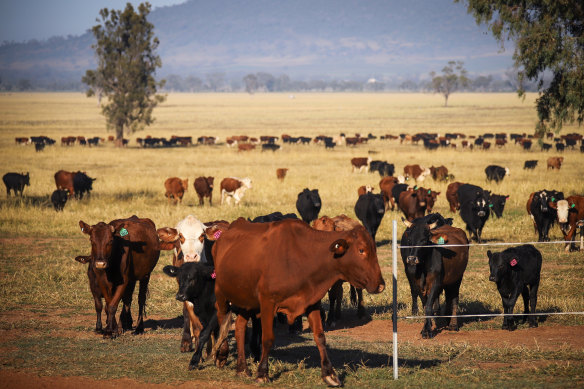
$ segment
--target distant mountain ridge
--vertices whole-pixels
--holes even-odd
[[[363,79],[374,77],[381,79],[425,76],[431,70],[439,71],[450,59],[464,60],[467,70],[476,73],[501,73],[512,64],[511,51],[501,53],[493,37],[482,27],[477,26],[462,4],[453,4],[451,0],[403,0],[393,1],[371,0],[301,0],[287,1],[265,0],[191,0],[182,4],[158,8],[151,12],[150,19],[161,42],[158,52],[162,59],[161,75],[176,74],[183,76],[220,72],[239,77],[245,74],[262,71],[302,78],[320,77],[339,78],[359,77]],[[64,38],[55,37],[43,42],[12,43],[0,45],[0,77],[4,79],[31,78],[79,80],[86,70],[96,66],[91,44],[95,41],[89,31],[81,36]]]

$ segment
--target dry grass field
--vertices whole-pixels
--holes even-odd
[[[489,219],[482,234],[488,244],[538,240],[524,206],[531,191],[556,188],[566,195],[584,194],[584,155],[577,150],[565,150],[563,167],[558,171],[546,170],[546,159],[559,153],[542,151],[535,141],[531,152],[511,143],[501,149],[481,150],[444,149],[428,152],[421,146],[377,139],[363,145],[325,150],[323,145],[284,145],[278,152],[238,152],[225,146],[225,138],[234,135],[277,135],[307,136],[370,133],[376,135],[424,132],[461,132],[472,136],[487,132],[532,133],[535,122],[534,94],[521,101],[515,94],[453,94],[446,109],[439,95],[412,94],[173,94],[154,112],[156,124],[131,136],[128,147],[120,150],[108,144],[94,148],[53,146],[37,153],[32,145],[16,146],[14,137],[46,135],[58,140],[63,136],[108,137],[96,101],[79,94],[0,94],[0,160],[3,172],[31,172],[31,185],[25,189],[23,199],[0,195],[0,376],[18,386],[26,384],[28,375],[46,377],[50,386],[71,386],[93,380],[114,385],[117,379],[131,379],[124,384],[135,388],[145,383],[241,387],[254,382],[236,377],[232,358],[224,371],[207,362],[197,373],[186,370],[190,356],[179,352],[181,306],[174,298],[176,282],[163,274],[161,268],[172,260],[169,253],[163,253],[151,279],[146,335],[135,337],[127,333],[111,342],[91,333],[96,320],[85,267],[72,259],[77,255],[90,253],[89,242],[77,226],[80,219],[90,224],[133,215],[151,218],[158,227],[172,226],[189,213],[204,221],[258,216],[275,211],[295,212],[296,195],[304,188],[318,189],[323,203],[320,215],[346,214],[353,217],[358,186],[370,184],[378,191],[379,174],[351,173],[350,158],[368,156],[393,163],[399,173],[406,164],[445,165],[458,181],[476,184],[495,193],[510,196],[502,219]],[[442,332],[432,340],[421,340],[421,320],[399,322],[403,332],[400,348],[400,381],[393,383],[391,365],[391,291],[389,287],[382,295],[365,295],[370,321],[357,321],[354,308],[345,303],[342,328],[327,331],[329,354],[346,387],[379,387],[437,385],[448,387],[464,385],[492,387],[565,386],[584,385],[584,320],[581,316],[541,316],[539,329],[528,329],[525,324],[512,334],[500,329],[502,318],[466,319],[458,334]],[[544,257],[537,312],[584,312],[584,253],[565,253],[562,245],[539,245]],[[322,387],[317,349],[308,330],[296,337],[280,329],[277,336],[270,372],[275,387]],[[461,313],[499,313],[503,310],[495,284],[488,282],[487,248],[497,252],[501,247],[476,246],[470,248],[470,261],[461,286]],[[90,199],[70,200],[61,214],[54,211],[48,197],[55,188],[53,174],[58,170],[83,171],[96,179]],[[139,148],[134,138],[148,135],[159,137],[212,135],[221,138],[218,145],[151,149]],[[254,181],[238,208],[219,205],[219,181],[228,176],[249,177]],[[387,284],[391,285],[391,220],[401,218],[399,211],[386,213],[377,235],[379,259]],[[173,176],[189,179],[189,188],[181,205],[169,205],[164,196],[164,179]],[[215,176],[214,206],[199,206],[192,184],[196,176]],[[445,196],[447,184],[427,180],[423,185],[441,193],[434,210],[454,219],[454,226],[465,228],[459,216],[450,213]],[[398,315],[410,315],[411,298],[400,260],[398,278]],[[486,182],[484,168],[491,163],[509,167],[511,175],[499,184]],[[524,160],[539,160],[539,166],[533,171],[522,170]],[[275,171],[282,166],[290,169],[284,182],[277,181]],[[584,133],[584,129],[569,125],[561,133]],[[557,225],[551,231],[552,240],[563,239]],[[58,380],[64,376],[77,377],[78,381]],[[398,238],[405,227],[398,222]]]

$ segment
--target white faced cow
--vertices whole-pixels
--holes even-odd
[[[159,229],[158,233],[161,240],[174,246],[173,266],[179,266],[186,262],[207,262],[203,249],[204,243],[204,238],[203,233],[206,227],[205,225],[192,215],[189,215],[177,223],[176,229],[170,228]]]

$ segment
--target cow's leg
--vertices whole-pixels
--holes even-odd
[[[212,191],[209,195],[209,205],[212,206]]]
[[[268,355],[274,341],[273,323],[274,315],[274,307],[272,303],[263,301],[260,301],[261,306],[260,311],[261,315],[262,337],[262,352],[259,364],[258,366],[256,382],[261,383],[269,382]],[[320,315],[318,321],[320,324]]]
[[[574,238],[576,231],[576,227],[575,222],[573,225],[569,225],[569,230],[566,236],[565,237],[565,241],[570,242],[566,244],[565,249],[566,252],[574,251],[578,251],[578,250],[576,246]]]
[[[189,319],[189,328],[188,330],[190,334],[190,338],[192,339],[193,348],[196,349],[198,346],[200,334],[203,328],[203,326],[201,322],[195,313],[193,304],[188,301],[184,303],[184,307],[187,315]]]
[[[103,333],[102,321],[101,320],[101,315],[103,308],[103,301],[101,297],[102,296],[98,296],[94,295],[93,298],[94,298],[94,302],[96,314],[96,325],[95,332],[98,333]]]
[[[458,323],[457,314],[459,298],[459,291],[462,279],[457,282],[451,285],[445,286],[446,312],[447,315],[452,315],[453,317],[449,319],[449,324],[448,329],[452,331],[458,331],[459,328]]]
[[[106,307],[107,311],[107,323],[106,330],[103,337],[115,337],[119,334],[119,330],[116,319],[116,314],[119,303],[123,296],[129,280],[123,280],[125,281],[116,288],[114,293]]]
[[[255,362],[259,362],[261,355],[261,336],[262,338],[261,320],[255,315],[257,314],[252,314],[251,318],[252,322],[252,332],[250,340],[250,350]]]
[[[363,298],[363,289],[359,288],[354,288],[356,289],[357,297],[357,316],[360,320],[361,319],[367,316],[367,313],[364,305]]]
[[[329,386],[337,387],[341,385],[341,383],[334,370],[328,356],[326,349],[326,340],[322,325],[320,313],[320,302],[311,306],[307,310],[309,324],[312,331],[315,342],[318,348],[321,360],[321,376],[324,382]]]
[[[122,297],[123,306],[122,311],[120,315],[120,322],[123,331],[127,331],[132,329],[133,320],[131,314],[131,306],[133,294],[135,288],[136,282],[135,280],[130,280],[127,285],[125,292]]]
[[[191,370],[197,368],[201,359],[204,345],[208,342],[212,332],[218,327],[217,316],[215,312],[207,324],[201,332],[200,337],[199,343],[197,346],[189,364],[188,369]]]
[[[199,194],[198,193],[199,201],[199,205],[202,206],[204,205],[203,198],[203,196]]]
[[[183,305],[183,320],[184,318],[183,327],[183,332],[181,342],[180,351],[184,353],[184,352],[188,352],[193,351],[192,336],[191,326],[191,322],[189,314],[187,310],[187,305],[186,301]]]
[[[539,284],[539,282],[529,287],[529,295],[530,309],[530,313],[534,314],[536,311],[537,300],[537,296]],[[538,316],[533,315],[535,316],[529,316],[529,326],[532,327],[538,327]]]
[[[338,280],[331,288],[328,292],[329,302],[329,311],[327,319],[327,324],[330,328],[335,326],[335,320],[340,317],[340,308],[342,297],[343,290],[342,287],[342,280]],[[338,306],[338,311],[336,310]]]
[[[519,290],[514,290],[508,298],[503,298],[504,313],[511,315],[513,312],[516,301],[519,296],[520,292]],[[516,324],[513,316],[505,316],[504,318],[503,325],[502,329],[506,329],[512,331],[516,329]]]
[[[142,334],[144,331],[144,322],[143,317],[144,317],[147,294],[150,276],[149,275],[140,280],[140,282],[138,298],[139,314],[136,328],[133,334]]]
[[[433,316],[433,307],[435,299],[438,299],[442,288],[434,277],[428,277],[427,281],[427,298],[424,304],[424,312],[425,316]],[[434,332],[432,328],[432,320],[428,318],[429,319],[425,319],[425,323],[423,328],[421,332],[423,338],[425,339],[434,337]]]
[[[227,336],[231,326],[231,311],[229,311],[229,306],[225,297],[215,289],[216,299],[216,305],[218,322],[220,327],[215,346],[212,351],[215,361],[216,367],[223,367],[227,361],[229,350],[227,339]]]
[[[237,364],[236,371],[238,375],[251,376],[251,373],[247,365],[245,351],[245,339],[247,324],[249,320],[250,316],[247,311],[241,311],[237,316],[235,324],[235,336],[237,348]]]

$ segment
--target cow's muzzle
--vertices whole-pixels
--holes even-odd
[[[95,263],[95,268],[100,269],[105,269],[109,266],[108,265],[107,261],[103,260],[96,260]]]
[[[175,297],[177,301],[185,302],[187,299],[185,295],[179,292],[180,293],[177,293]]]
[[[495,276],[491,275],[489,277],[489,281],[494,282],[496,282],[497,281]]]
[[[486,213],[484,212],[486,211],[479,211],[478,214],[479,217],[484,217]]]
[[[416,256],[408,256],[406,261],[408,265],[414,265],[419,264],[419,258]]]

